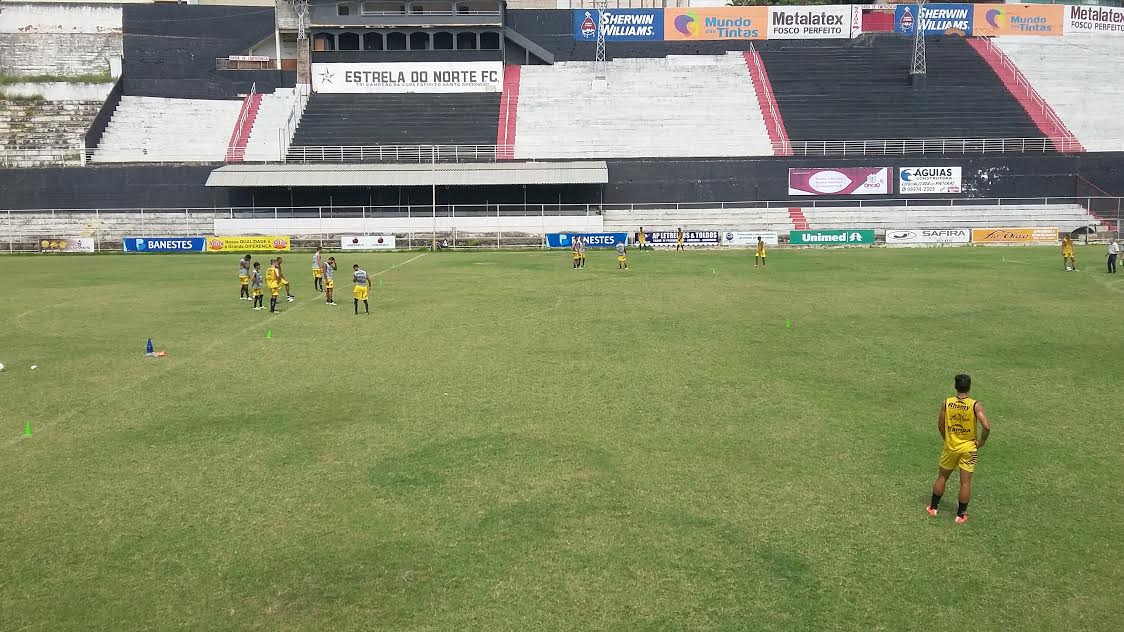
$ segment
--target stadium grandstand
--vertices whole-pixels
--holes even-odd
[[[481,217],[476,230],[504,235],[499,244],[540,244],[544,233],[571,227],[579,215],[589,230],[643,225],[773,231],[844,227],[877,229],[1041,225],[1103,237],[1120,224],[1124,126],[1116,115],[1122,88],[1099,71],[1122,53],[1122,36],[1097,24],[1113,18],[1080,7],[1035,9],[1054,31],[1028,36],[992,22],[983,5],[831,5],[799,8],[719,7],[711,2],[680,2],[674,8],[639,2],[567,3],[489,0],[279,2],[211,5],[4,2],[0,20],[0,113],[4,238],[10,250],[34,248],[37,236],[93,233],[109,247],[124,234],[206,234],[222,219],[262,220],[237,225],[243,232],[303,231],[309,239],[329,239],[339,231],[320,219],[357,220],[348,230],[450,233],[468,217]],[[706,26],[709,15],[747,19],[755,28],[734,35]]]

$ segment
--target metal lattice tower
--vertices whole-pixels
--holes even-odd
[[[297,19],[297,34],[298,40],[307,40],[307,29],[309,21],[309,0],[283,0],[292,7]]]
[[[922,16],[924,11],[924,0],[917,5],[918,16],[916,16],[914,29],[915,33],[910,75],[912,85],[916,88],[924,88],[927,77],[927,63],[926,44],[922,20]]]
[[[607,4],[607,0],[595,0],[594,5],[597,15],[597,34],[595,56],[595,79],[599,81],[607,81],[606,62],[606,48],[604,28],[604,10]]]

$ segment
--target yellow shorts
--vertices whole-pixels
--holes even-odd
[[[262,296],[262,289],[260,288],[253,288],[252,293],[254,297]]]
[[[1072,251],[1064,251],[1062,254],[1063,258],[1074,258],[1074,252]]]
[[[966,472],[973,473],[978,457],[978,451],[974,449],[969,451],[961,452],[956,452],[943,448],[940,456],[939,467],[944,470],[953,470],[958,467]]]
[[[276,283],[271,283],[273,284],[268,284],[268,289],[270,290],[271,296],[275,297],[279,295],[280,284]]]
[[[575,261],[580,259],[582,257],[577,253],[573,253],[572,257]]]
[[[325,288],[328,289],[334,289],[334,280],[332,279],[326,279],[325,282]]]
[[[369,288],[366,286],[360,286],[356,285],[358,286],[354,286],[353,293],[354,298],[360,300],[367,300],[369,296]]]
[[[247,276],[241,276],[240,274],[239,278],[242,285],[247,285],[249,282],[249,277]]]
[[[313,274],[313,277],[318,279],[322,277],[322,270],[319,268],[317,268],[312,270]]]
[[[764,258],[766,257],[766,253],[762,252],[757,252],[755,256],[758,257]]]
[[[622,255],[617,257],[618,264],[619,263],[623,263],[627,262],[627,256]]]

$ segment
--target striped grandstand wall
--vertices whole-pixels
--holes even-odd
[[[497,130],[497,159],[513,159],[516,139],[519,91],[521,74],[521,65],[509,65],[504,68],[503,92],[501,97]]]
[[[239,117],[238,122],[233,130],[227,149],[226,160],[230,162],[243,162],[245,155],[246,147],[254,125],[261,102],[262,94],[253,92],[245,97]]]

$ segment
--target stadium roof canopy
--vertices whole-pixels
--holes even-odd
[[[223,166],[211,172],[205,184],[209,187],[365,187],[422,186],[539,185],[575,184],[606,184],[609,180],[605,161],[571,161],[562,162],[437,163],[433,164],[239,164]]]

